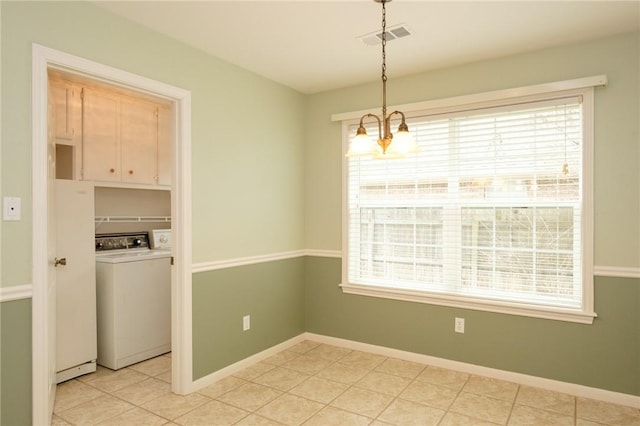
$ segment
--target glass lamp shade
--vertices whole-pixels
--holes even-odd
[[[412,135],[407,131],[398,131],[393,137],[393,139],[387,150],[385,157],[394,158],[403,157],[410,154],[415,153],[419,151],[419,147]]]
[[[350,144],[349,149],[346,155],[348,157],[364,156],[368,156],[375,155],[377,151],[377,144],[370,138],[366,134],[359,134],[354,138]]]

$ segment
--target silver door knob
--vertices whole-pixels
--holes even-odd
[[[65,266],[67,263],[67,262],[66,258],[59,258],[61,259],[55,258],[54,263],[54,267],[58,267],[56,266],[61,265]]]

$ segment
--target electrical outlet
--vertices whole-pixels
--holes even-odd
[[[247,315],[243,317],[243,331],[247,331],[251,328],[250,319],[250,315]]]
[[[457,318],[456,316],[454,326],[454,331],[457,333],[464,333],[465,331],[465,319],[463,318]]]

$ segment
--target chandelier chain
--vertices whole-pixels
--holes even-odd
[[[387,80],[386,71],[386,11],[385,0],[383,0],[382,3],[382,80],[385,81]]]

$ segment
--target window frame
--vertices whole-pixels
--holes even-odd
[[[342,259],[342,281],[340,285],[344,293],[445,306],[548,319],[590,324],[597,315],[594,311],[593,206],[593,161],[594,139],[594,87],[606,84],[606,75],[530,86],[391,107],[403,111],[408,118],[420,116],[456,113],[505,105],[509,105],[576,96],[582,97],[583,124],[582,179],[582,221],[581,225],[582,295],[581,306],[577,308],[564,308],[537,304],[473,298],[473,297],[416,290],[401,289],[376,285],[354,284],[348,282],[349,244],[348,159],[344,156],[348,150],[349,126],[357,123],[361,115],[367,113],[362,111],[333,115],[332,120],[342,122]]]

